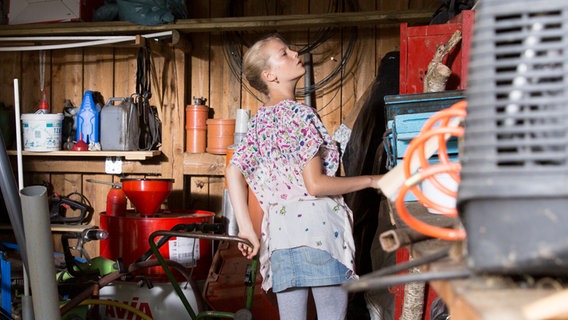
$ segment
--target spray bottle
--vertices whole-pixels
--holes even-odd
[[[89,145],[89,150],[93,150],[92,145],[100,145],[99,141],[100,121],[100,105],[95,104],[92,91],[86,91],[83,98],[77,117],[76,141],[78,142],[82,140]]]

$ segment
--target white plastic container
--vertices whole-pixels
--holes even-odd
[[[432,201],[437,204],[444,207],[451,208],[456,208],[456,198],[446,194],[429,181],[425,179],[421,184],[422,191],[425,196]],[[441,173],[436,175],[435,176],[439,183],[446,188],[451,191],[457,192],[458,188],[458,184],[450,175],[445,173]],[[431,213],[436,214],[440,214],[440,211],[430,208],[426,209]]]
[[[137,282],[116,281],[101,288],[99,299],[122,302],[144,313],[153,319],[184,319],[188,318],[188,313],[172,285],[168,283],[153,282],[152,289],[145,286],[140,286]],[[141,319],[131,311],[125,310],[115,305],[103,305],[99,307],[99,315],[100,319],[108,320],[123,319]],[[182,291],[190,305],[196,314],[205,311],[200,308],[198,301],[199,293],[198,288],[194,288],[190,285],[186,286],[182,285]]]
[[[51,151],[57,151],[61,149],[62,129],[62,122],[64,117],[62,113],[55,114],[21,114],[23,139],[23,150],[28,151],[44,152]]]

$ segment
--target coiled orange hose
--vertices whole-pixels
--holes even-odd
[[[451,119],[456,118],[463,119],[466,115],[467,101],[460,101],[448,108],[437,112],[426,121],[418,136],[411,141],[404,155],[403,168],[405,180],[395,200],[395,206],[398,214],[408,226],[426,235],[446,240],[461,240],[466,237],[465,230],[443,228],[430,225],[412,216],[406,208],[404,200],[407,192],[411,191],[416,197],[419,202],[428,208],[434,209],[444,215],[457,217],[457,209],[440,205],[424,195],[418,184],[426,179],[436,188],[443,193],[453,198],[457,198],[457,192],[449,189],[437,180],[435,175],[446,173],[459,184],[459,174],[461,167],[460,163],[451,162],[447,153],[446,141],[448,136],[462,137],[465,130],[461,127],[448,127]],[[428,140],[438,138],[438,152],[439,164],[431,164],[425,156],[425,145]],[[413,173],[411,169],[411,162],[414,157],[414,152],[420,164],[419,172]]]

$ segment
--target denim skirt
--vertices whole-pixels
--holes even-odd
[[[310,287],[336,285],[343,283],[353,278],[353,273],[341,263],[335,259],[326,251],[303,246],[295,248],[287,249],[275,250],[270,257],[270,261],[272,272],[272,289],[275,293],[280,292],[293,287]]]

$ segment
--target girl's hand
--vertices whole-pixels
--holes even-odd
[[[241,242],[238,243],[238,248],[241,252],[247,259],[251,259],[258,254],[259,249],[260,245],[260,242],[254,230],[251,232],[239,232],[238,237],[248,240],[251,243],[253,247],[248,246],[248,245]]]
[[[371,188],[378,189],[380,189],[379,182],[383,176],[384,175],[372,175],[371,178]]]

